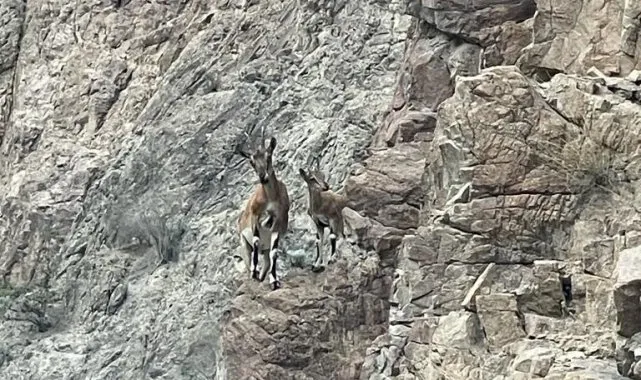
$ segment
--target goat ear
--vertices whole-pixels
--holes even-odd
[[[273,137],[270,138],[268,149],[269,153],[272,153],[274,150],[276,146],[277,142],[275,138]]]
[[[312,173],[312,175],[317,183],[322,189],[324,191],[328,190],[329,186],[325,180],[324,174],[317,170]]]

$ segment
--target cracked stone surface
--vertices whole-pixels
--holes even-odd
[[[486,69],[477,75],[457,78],[453,96],[440,105],[432,142],[428,148],[423,185],[426,189],[420,227],[404,237],[400,247],[390,302],[390,325],[410,327],[412,340],[388,331],[385,345],[373,345],[367,365],[371,366],[369,379],[388,378],[416,379],[441,378],[528,378],[532,376],[552,379],[581,378],[619,378],[615,348],[635,331],[638,301],[630,302],[637,292],[635,265],[638,247],[638,196],[633,187],[640,177],[634,163],[640,130],[636,127],[641,107],[601,78],[559,74],[549,82],[539,86],[512,65]],[[463,299],[476,287],[470,312],[461,312]],[[562,278],[569,278],[572,286],[564,288]],[[386,374],[387,367],[396,368],[395,375]]]
[[[374,3],[140,1],[100,2],[43,0],[0,4],[0,125],[3,135],[0,184],[0,268],[2,275],[1,378],[171,378],[175,379],[288,378],[290,354],[300,355],[298,378],[354,377],[365,347],[386,328],[390,275],[386,275],[374,249],[381,248],[382,235],[365,219],[363,230],[352,225],[357,241],[340,242],[341,261],[325,273],[309,277],[314,240],[312,222],[306,214],[307,193],[296,173],[299,166],[309,165],[318,154],[329,183],[339,191],[353,164],[359,159],[392,97],[411,17]],[[242,140],[245,131],[257,134],[262,126],[278,140],[273,165],[288,187],[292,201],[291,222],[280,267],[284,289],[270,294],[267,283],[244,283],[246,276],[236,247],[235,220],[255,181],[251,167],[232,154],[231,147]],[[251,337],[243,331],[254,331],[258,346],[240,342]],[[273,340],[272,333],[281,336],[273,348],[259,347]],[[256,373],[247,373],[246,363],[256,363]],[[309,359],[327,353],[322,363]],[[420,173],[408,183],[420,184]]]
[[[537,14],[534,18],[532,43],[526,48],[519,64],[525,68],[538,67],[563,72],[585,73],[593,66],[609,74],[626,76],[631,70],[639,69],[639,57],[641,53],[641,42],[638,38],[641,24],[639,3],[635,1],[611,1],[597,2],[586,0],[567,2],[560,0],[537,1]]]
[[[440,1],[116,1],[6,0],[0,4],[0,378],[25,379],[327,379],[396,380],[458,379],[617,379],[638,376],[639,272],[637,254],[641,246],[640,163],[638,154],[641,143],[641,10],[635,1],[444,0]],[[235,221],[256,179],[250,167],[231,152],[249,134],[254,137],[263,129],[278,140],[273,163],[291,198],[290,224],[278,268],[284,287],[277,291],[247,278],[234,231]],[[331,187],[347,197],[345,240],[338,242],[339,260],[320,273],[311,273],[315,230],[306,212],[308,192],[296,172],[317,159]]]

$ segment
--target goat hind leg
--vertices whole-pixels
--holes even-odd
[[[330,233],[329,237],[331,248],[331,252],[329,260],[329,264],[335,262],[337,258],[337,251],[336,249],[338,236],[342,237],[343,233],[343,225],[341,220],[337,220],[335,221],[330,221]]]
[[[268,272],[271,268],[271,264],[268,251],[261,251],[260,255],[262,260],[261,259],[261,264],[260,275],[258,279],[258,281],[263,282]]]
[[[278,277],[277,272],[277,263],[278,257],[281,251],[279,248],[274,248],[269,252],[270,270],[270,283],[272,290],[276,290],[281,287],[281,283]]]
[[[336,234],[332,233],[334,231],[330,232],[329,239],[331,247],[331,251],[328,263],[334,263],[336,260],[336,247],[337,239]]]
[[[322,252],[322,247],[324,231],[324,226],[316,222],[316,229],[317,229],[315,245],[316,247],[316,257],[312,266],[312,272],[322,272],[324,269],[324,262]]]

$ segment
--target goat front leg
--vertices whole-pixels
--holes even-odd
[[[260,233],[258,227],[259,226],[254,226],[253,233],[252,257],[252,278],[256,280],[260,280],[259,276],[258,265],[259,256],[261,245]]]
[[[315,243],[316,249],[316,255],[312,269],[313,272],[321,272],[325,269],[324,266],[324,262],[322,252],[322,246],[324,231],[324,226],[320,223],[314,220],[317,231],[316,234],[316,239]]]
[[[276,290],[280,288],[281,284],[278,278],[277,273],[277,264],[278,256],[281,250],[278,246],[280,237],[278,232],[272,232],[271,239],[271,245],[269,255],[270,282],[272,290]]]
[[[243,260],[246,266],[247,273],[249,273],[249,278],[253,278],[252,268],[252,264],[251,266],[252,260],[253,248],[251,244],[247,242],[245,238],[241,236],[241,241],[243,253]]]

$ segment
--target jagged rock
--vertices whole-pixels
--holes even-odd
[[[14,106],[13,89],[14,72],[20,50],[20,42],[22,25],[26,16],[24,3],[18,0],[3,1],[0,5],[0,44],[3,48],[3,52],[0,55],[0,115],[4,115],[0,119],[0,142],[2,142],[8,127],[10,115]]]
[[[439,104],[453,94],[453,84],[447,62],[444,58],[451,55],[457,44],[455,40],[442,34],[429,34],[426,38],[417,39],[410,45],[405,67],[403,69],[399,87],[403,92],[404,103],[415,109],[435,111]]]
[[[438,258],[436,254],[437,252],[431,241],[425,240],[430,237],[429,232],[425,227],[419,227],[416,235],[405,235],[402,242],[402,245],[399,252],[399,258],[404,259],[408,259],[418,263],[421,266],[436,263]]]
[[[340,262],[323,273],[312,276],[297,276],[284,288],[276,292],[263,292],[247,285],[243,293],[234,299],[229,313],[225,316],[223,336],[223,353],[228,359],[226,363],[228,376],[238,378],[253,376],[266,379],[280,377],[299,376],[320,371],[329,371],[327,376],[331,378],[341,378],[351,373],[348,378],[354,378],[363,352],[353,351],[346,357],[340,355],[338,345],[342,344],[341,336],[349,335],[352,341],[370,341],[384,330],[381,324],[387,320],[387,309],[381,295],[387,293],[384,288],[379,295],[367,292],[370,273],[356,271],[349,273],[348,263]],[[321,280],[320,276],[330,279],[343,279],[339,281],[326,282],[324,286],[317,288],[310,285]],[[378,270],[375,263],[371,270]]]
[[[528,312],[535,312],[538,314],[546,316],[559,317],[563,314],[562,307],[565,300],[558,272],[554,267],[546,267],[545,262],[535,262],[535,269],[533,275],[532,281],[525,284],[516,290],[518,300],[519,308],[523,313]]]
[[[453,78],[459,75],[473,75],[478,73],[480,49],[477,45],[464,43],[450,35],[438,32],[434,29],[423,24],[417,24],[418,37],[408,42],[405,62],[401,68],[392,109],[385,119],[384,124],[374,137],[373,146],[392,146],[399,142],[410,141],[410,136],[415,141],[431,141],[433,137],[433,129],[435,125],[435,111],[440,103],[452,95],[454,88]]]
[[[466,39],[477,39],[479,30],[501,24],[507,21],[522,21],[532,16],[537,8],[535,2],[531,0],[510,0],[488,1],[444,1],[434,2],[418,1],[414,0],[409,3],[408,8],[418,17],[435,26],[446,33],[459,35]]]
[[[585,275],[578,278],[583,283],[582,285],[585,290],[585,316],[584,320],[591,325],[597,328],[603,328],[611,331],[616,329],[617,313],[617,307],[615,301],[615,296],[612,290],[612,283],[610,280],[601,278],[596,276]]]
[[[571,254],[581,259],[584,271],[600,277],[607,278],[611,277],[614,269],[616,253],[617,243],[615,238],[611,237],[600,236],[599,229],[601,224],[596,221],[578,221],[575,225],[575,233],[583,237],[582,239],[576,239],[575,244],[571,249]]]
[[[534,376],[545,377],[547,374],[554,361],[556,353],[547,348],[541,347],[537,347],[519,353],[513,362],[512,369],[516,371]]]
[[[565,329],[567,325],[565,321],[560,319],[544,316],[532,313],[524,313],[524,326],[527,336],[531,338],[544,339],[557,332]]]
[[[483,343],[483,337],[478,318],[475,313],[465,312],[450,312],[449,314],[440,318],[438,325],[435,329],[432,338],[433,344],[441,345],[453,348],[466,349]]]
[[[479,318],[487,340],[489,345],[497,348],[501,348],[506,344],[526,336],[520,320],[517,314],[518,310],[516,296],[512,294],[504,294],[496,293],[484,296],[480,295],[476,297],[476,305]]]
[[[378,337],[366,352],[367,356],[364,361],[359,379],[388,379],[401,374],[404,358],[401,359],[401,355],[407,344],[407,338],[410,332],[408,326],[398,325],[391,325],[388,333]]]
[[[637,102],[641,101],[641,88],[639,85],[632,83],[627,79],[615,78],[609,78],[604,78],[605,85],[609,90],[618,95],[628,100]]]
[[[432,141],[434,129],[436,125],[436,113],[430,111],[426,112],[412,111],[408,111],[404,110],[398,112],[392,113],[393,117],[389,122],[386,128],[381,129],[377,136],[378,137],[375,141],[375,145],[382,146],[393,146],[399,143],[404,143],[416,141],[428,142]]]
[[[586,0],[567,2],[560,0],[556,0],[544,3],[537,3],[537,12],[534,18],[533,43],[525,49],[518,63],[526,70],[533,67],[550,69],[554,72],[583,73],[593,65],[607,74],[627,74],[634,69],[639,69],[638,59],[641,49],[636,40],[639,27],[637,3],[631,0],[624,3],[608,2],[598,5]],[[624,49],[626,54],[615,54],[620,49]]]
[[[422,202],[421,179],[425,160],[419,145],[411,144],[402,144],[391,149],[373,152],[372,156],[365,161],[365,168],[363,172],[349,178],[345,185],[345,193],[352,207],[362,211],[363,215],[370,217],[388,227],[392,227],[401,229],[416,228],[418,224],[419,211],[418,207]],[[393,166],[388,165],[393,162]]]
[[[617,325],[619,334],[626,337],[630,337],[641,331],[641,246],[627,249],[620,252],[616,270],[616,282],[614,286],[614,300],[617,312]]]
[[[11,309],[0,323],[0,378],[110,378],[402,379],[620,378],[614,364],[614,323],[633,325],[626,297],[637,296],[635,280],[614,284],[621,269],[621,251],[641,245],[639,130],[641,113],[638,77],[640,51],[638,1],[536,1],[532,0],[344,2],[326,1],[151,2],[140,0],[98,2],[10,1],[0,3],[0,212],[0,270],[11,291],[0,285],[0,307]],[[255,179],[249,165],[231,153],[247,134],[258,135],[262,127],[278,139],[273,165],[291,193],[291,223],[278,266],[284,287],[272,293],[267,284],[249,281],[237,247],[234,223]],[[314,249],[314,229],[305,211],[307,193],[295,171],[317,159],[331,187],[348,195],[351,205],[345,211],[347,239],[339,242],[339,260],[320,274],[308,271]],[[49,295],[31,303],[34,286]]]
[[[127,292],[127,285],[120,282],[111,293],[107,307],[107,312],[111,314],[115,313],[125,300]]]
[[[623,5],[623,13],[621,21],[621,50],[628,59],[624,62],[628,64],[628,67],[634,65],[634,60],[627,57],[638,57],[641,50],[641,45],[638,38],[641,31],[641,21],[638,16],[641,15],[641,6],[638,2],[632,1],[626,1]],[[634,68],[639,68],[638,65],[631,67]]]
[[[413,322],[411,330],[408,337],[409,341],[422,344],[429,344],[432,340],[435,328],[438,326],[438,317],[427,317],[417,319]]]
[[[614,307],[608,279],[584,271],[607,277],[625,240],[614,236],[620,231],[637,230],[631,223],[639,216],[630,209],[631,220],[603,212],[609,208],[600,202],[580,203],[591,197],[585,192],[595,178],[568,176],[568,168],[558,165],[557,157],[562,157],[564,165],[589,164],[567,146],[564,152],[556,142],[573,139],[585,131],[585,114],[593,111],[604,127],[612,114],[619,118],[635,118],[637,109],[629,104],[623,108],[622,98],[600,89],[601,83],[595,80],[558,75],[545,89],[537,89],[512,67],[491,68],[475,77],[459,78],[454,96],[440,106],[432,148],[428,151],[424,226],[418,229],[416,235],[405,237],[399,253],[397,291],[399,313],[415,316],[408,323],[416,323],[421,311],[442,313],[461,302],[488,263],[500,262],[476,291],[479,300],[497,293],[516,294],[517,313],[512,304],[508,311],[478,310],[481,326],[486,327],[487,343],[498,349],[496,353],[485,357],[500,358],[501,339],[517,345],[526,335],[555,342],[553,346],[574,354],[612,356],[613,342],[606,332],[611,330]],[[420,343],[411,341],[405,347],[409,361],[427,369],[434,360]],[[603,369],[584,367],[576,372],[592,376],[610,371],[614,362],[603,361]],[[509,373],[506,363],[482,370],[492,376]],[[610,139],[621,147],[620,159],[630,159],[622,152],[635,150],[627,141]],[[450,363],[443,368],[465,377],[471,373],[463,367]],[[569,359],[555,359],[549,373],[558,374],[555,366],[565,366]],[[634,138],[636,132],[616,126],[618,132]],[[524,313],[524,333],[517,314]],[[587,100],[598,112],[584,108]],[[488,318],[501,321],[502,316],[509,317],[509,324]],[[507,333],[507,326],[513,326],[515,333]],[[604,243],[610,250],[599,250]],[[465,354],[455,353],[461,361]],[[593,331],[581,324],[587,322]]]
[[[626,80],[627,80],[634,83],[638,85],[641,84],[641,70],[633,70],[626,76]]]
[[[533,30],[533,18],[522,22],[506,22],[500,25],[481,30],[479,38],[484,46],[482,68],[503,65],[514,65],[521,55],[521,51],[531,43]]]
[[[603,79],[603,84],[605,81],[605,80],[607,77],[602,71],[597,68],[593,66],[586,71],[586,75],[592,77],[599,78]]]
[[[359,213],[345,207],[343,214],[346,227],[346,231],[351,231],[352,239],[358,242],[358,244],[366,250],[376,252],[381,259],[384,265],[392,265],[395,260],[397,249],[401,243],[404,235],[403,231],[399,229],[385,226],[371,219],[363,217]]]
[[[622,375],[635,380],[641,379],[641,364],[639,364],[641,357],[641,333],[636,333],[625,342],[625,344],[617,350],[617,366],[618,372]]]
[[[600,379],[609,380],[624,380],[626,378],[618,374],[616,370],[608,361],[595,358],[587,358],[581,354],[575,354],[569,355],[558,355],[546,378],[558,380],[562,379],[581,380],[596,380]]]
[[[282,312],[274,308],[259,308],[235,292],[246,278],[237,247],[235,220],[255,181],[251,166],[231,153],[247,132],[255,136],[263,125],[278,141],[273,162],[279,176],[287,185],[292,203],[289,232],[278,267],[283,280],[282,293],[292,292],[303,297],[291,310],[304,310],[311,326],[331,326],[333,314],[372,324],[359,327],[366,335],[355,334],[353,363],[337,366],[331,355],[316,362],[318,368],[299,371],[299,378],[311,378],[313,372],[328,378],[355,378],[359,372],[359,358],[373,339],[384,331],[391,278],[380,270],[375,248],[392,254],[402,238],[395,230],[372,227],[361,243],[371,255],[345,241],[339,244],[341,261],[324,275],[360,278],[362,289],[343,282],[340,289],[332,277],[314,277],[314,283],[297,282],[296,276],[309,280],[307,271],[294,267],[289,252],[314,256],[313,227],[305,212],[307,196],[296,171],[317,156],[331,186],[338,190],[382,119],[383,110],[391,103],[411,18],[377,5],[257,2],[209,2],[81,1],[72,6],[63,1],[43,2],[0,1],[0,167],[0,269],[6,282],[27,287],[46,284],[53,294],[46,313],[63,313],[52,338],[21,332],[29,322],[0,320],[0,341],[12,346],[12,359],[0,367],[0,378],[36,377],[43,380],[73,376],[97,378],[244,378],[234,374],[235,362],[258,363],[263,357],[233,357],[224,336],[236,339],[222,317],[229,304],[242,304],[238,321],[255,318],[281,322]],[[279,337],[278,344],[257,349],[267,360],[280,364],[288,362],[286,354],[296,354],[291,362],[302,363],[313,350],[337,350],[317,340],[308,341],[310,351],[298,353],[298,321]],[[71,347],[93,346],[82,353],[59,352],[48,345],[53,338],[69,342]],[[386,219],[418,213],[401,201],[386,210]],[[287,365],[265,364],[266,378],[288,378]],[[316,299],[310,288],[339,300],[331,307]],[[263,302],[268,285],[249,282]],[[343,335],[329,335],[341,342],[352,342],[352,328]],[[415,167],[420,180],[424,160]],[[240,327],[253,331],[257,328],[248,322]],[[353,294],[356,301],[343,304]]]

